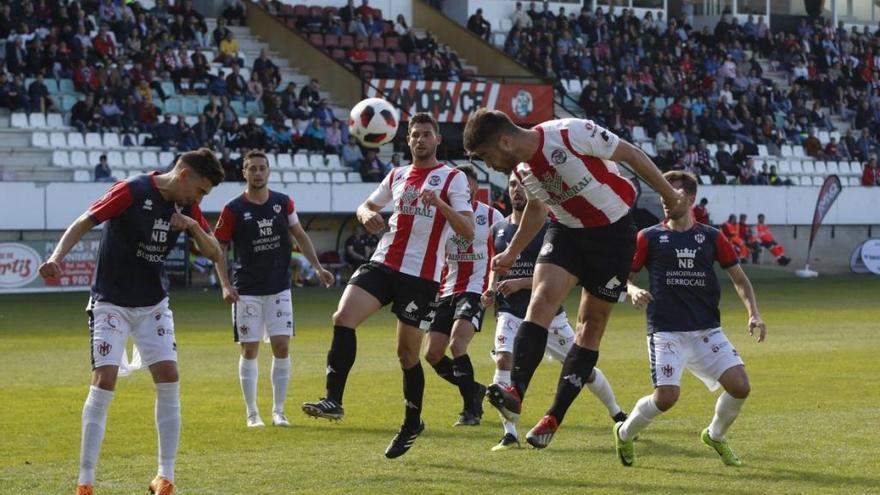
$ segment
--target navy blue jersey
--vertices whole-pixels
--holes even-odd
[[[506,280],[533,277],[535,263],[542,245],[545,233],[549,223],[545,223],[541,229],[518,257],[509,271],[501,276],[496,275],[496,283]],[[496,313],[508,313],[521,319],[525,318],[531,295],[531,290],[520,290],[505,298],[500,292],[496,294]],[[495,252],[500,253],[507,249],[519,225],[511,222],[509,217],[496,223],[492,229]],[[560,307],[558,314],[564,310]]]
[[[241,295],[266,295],[275,294],[290,288],[292,242],[289,228],[298,222],[293,200],[285,194],[269,190],[269,199],[263,204],[252,203],[243,193],[224,206],[216,226],[215,235],[220,242],[232,243],[238,267],[233,274],[233,285]]]
[[[89,208],[88,212],[93,221],[104,224],[94,282],[91,291],[92,300],[105,302],[124,307],[145,307],[157,304],[168,295],[169,282],[165,269],[165,257],[176,243],[181,231],[170,230],[170,217],[179,209],[175,204],[163,198],[155,184],[154,177],[158,172],[147,175],[143,174],[115,184]],[[198,206],[194,205],[180,210],[181,213],[194,219],[208,232],[209,227]]]
[[[648,270],[650,282],[649,291],[653,297],[647,308],[647,333],[696,331],[720,327],[720,286],[714,270],[714,262],[718,262],[722,268],[729,268],[739,263],[737,255],[727,238],[718,230],[704,224],[695,223],[691,229],[681,232],[670,230],[665,223],[661,223],[638,232],[636,253],[633,260],[632,271],[637,273],[644,265]]]

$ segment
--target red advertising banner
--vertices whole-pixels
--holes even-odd
[[[472,112],[481,107],[485,107],[505,112],[517,123],[534,124],[553,119],[553,87],[549,85],[521,84],[507,84],[484,82],[411,81],[405,80],[371,79],[365,90],[366,96],[386,99],[401,109],[401,120],[408,120],[408,116],[420,112],[430,112],[440,123],[464,123]]]

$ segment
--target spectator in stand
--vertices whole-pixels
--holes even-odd
[[[224,0],[222,5],[226,6],[222,12],[222,18],[226,20],[231,24],[236,22],[241,26],[246,26],[245,11],[243,3],[239,0]]]
[[[376,150],[368,149],[361,170],[361,174],[363,182],[381,182],[387,173],[386,165],[379,159]]]
[[[808,156],[819,159],[825,159],[824,151],[821,143],[817,137],[810,131],[807,138],[803,142],[803,147],[806,154]]]
[[[325,152],[333,154],[340,154],[342,147],[342,137],[341,122],[337,119],[333,119],[331,125],[325,128],[325,137],[324,146]]]
[[[470,16],[467,22],[467,29],[474,33],[488,42],[490,41],[491,33],[491,25],[483,16],[483,12],[481,8],[478,8],[474,14]]]
[[[172,114],[166,113],[163,117],[163,122],[156,127],[155,138],[158,145],[163,151],[167,151],[178,146],[181,137],[180,128],[172,122]]]
[[[377,12],[368,5],[368,0],[362,0],[360,5],[356,10],[355,8],[355,13],[361,15],[365,17],[368,15],[373,15]]]
[[[739,171],[737,166],[734,163],[732,155],[728,152],[724,143],[718,143],[718,149],[715,155],[715,159],[719,170],[725,174],[730,175],[738,175]]]
[[[345,242],[345,251],[344,260],[353,270],[358,268],[363,264],[369,261],[372,254],[368,236],[362,225],[358,222],[352,235],[347,238]]]
[[[347,167],[359,172],[361,171],[363,164],[364,156],[359,145],[358,145],[355,137],[350,135],[346,144],[342,148],[341,153],[342,163]]]
[[[95,106],[92,94],[86,94],[84,98],[77,102],[71,109],[70,123],[82,133],[91,132],[96,132],[100,130],[100,119],[98,115],[98,110]]]
[[[213,45],[219,49],[222,42],[226,39],[228,35],[232,33],[226,26],[227,24],[226,19],[222,17],[217,19],[217,23],[215,28],[212,34]]]
[[[323,125],[322,125],[317,117],[312,117],[304,133],[303,142],[303,146],[307,149],[313,152],[320,152],[324,149],[324,145],[326,140],[326,132]]]
[[[871,186],[880,185],[880,170],[878,167],[876,158],[873,157],[864,164],[861,182],[861,186]]]
[[[369,54],[367,49],[366,38],[358,38],[355,46],[351,48],[346,52],[346,56],[356,72],[359,70],[360,66],[366,62]]]
[[[219,62],[228,67],[234,64],[243,65],[243,60],[239,54],[240,49],[239,48],[238,42],[231,31],[227,31],[224,38],[220,43],[218,57],[214,61]]]
[[[836,138],[830,137],[829,141],[826,145],[823,151],[825,158],[832,160],[837,160],[841,159],[838,151],[838,147],[837,143]]]
[[[707,225],[711,225],[708,210],[707,211],[708,199],[706,198],[701,198],[699,204],[693,207],[693,214],[696,222],[701,223]]]
[[[405,18],[402,14],[398,14],[395,21],[393,28],[393,33],[398,36],[404,36],[410,29],[407,22]]]
[[[109,165],[107,157],[105,154],[101,154],[99,158],[99,163],[95,166],[94,171],[94,182],[116,182],[117,179],[113,176]]]
[[[102,101],[99,111],[103,122],[106,127],[117,129],[121,129],[123,127],[122,118],[122,111],[111,96],[107,95]]]
[[[353,0],[347,0],[347,4],[338,10],[338,14],[342,22],[346,24],[350,23],[354,19],[356,15],[356,9],[353,4]]]
[[[511,16],[511,22],[512,26],[516,27],[527,28],[531,28],[532,24],[532,19],[527,13],[523,11],[521,1],[517,1],[516,4],[514,13]],[[588,11],[585,7],[584,10]]]
[[[740,171],[738,175],[739,179],[739,184],[744,185],[759,185],[758,178],[755,174],[753,166],[753,159],[749,158],[745,161],[747,162],[740,166]]]
[[[857,159],[866,160],[878,151],[878,145],[877,140],[872,137],[868,128],[863,128],[860,136],[856,141],[854,155]]]
[[[321,100],[320,91],[320,85],[318,79],[312,78],[309,83],[309,84],[303,87],[299,95],[300,101],[305,97],[308,105],[313,106],[317,106]]]
[[[28,87],[29,106],[32,111],[45,113],[52,112],[57,112],[58,110],[53,101],[50,97],[48,88],[44,82],[43,73],[39,72],[35,80]]]
[[[232,63],[232,72],[226,76],[226,87],[227,95],[233,100],[237,98],[244,102],[247,100],[248,92],[248,83],[241,74],[237,63]]]
[[[274,91],[280,82],[280,72],[277,65],[272,62],[269,58],[266,49],[261,49],[259,57],[255,59],[253,64],[252,73],[257,75],[261,83],[264,87]],[[295,83],[289,83],[293,84],[295,89]]]
[[[232,159],[229,149],[224,149],[220,161],[223,167],[225,176],[225,181],[230,182],[239,182],[243,181],[243,178],[241,169],[241,165],[238,160]]]

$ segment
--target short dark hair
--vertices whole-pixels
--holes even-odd
[[[242,168],[244,169],[247,168],[249,160],[257,158],[261,158],[265,159],[268,167],[268,160],[267,156],[263,151],[257,150],[252,150],[247,152],[243,160]]]
[[[460,164],[455,167],[455,170],[459,170],[467,176],[475,180],[479,180],[474,166],[469,164]]]
[[[501,134],[506,134],[515,132],[518,128],[504,112],[484,108],[480,108],[468,118],[463,134],[463,144],[467,153],[474,153],[479,149],[495,140]]]
[[[687,194],[692,195],[696,195],[698,182],[696,176],[688,172],[677,170],[664,172],[663,176],[667,181],[671,183],[675,181],[681,182],[682,187]]]
[[[432,114],[424,112],[420,112],[412,115],[409,121],[407,131],[407,135],[409,135],[414,125],[419,124],[431,124],[435,133],[439,135],[439,125],[437,121]]]
[[[187,152],[180,155],[178,162],[188,167],[197,173],[198,175],[207,179],[215,186],[224,180],[225,176],[222,165],[218,159],[210,149],[203,147],[196,150]]]

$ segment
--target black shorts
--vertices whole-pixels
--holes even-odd
[[[400,321],[418,328],[431,310],[431,306],[439,289],[439,283],[396,271],[382,264],[374,262],[370,262],[362,265],[352,276],[348,283],[363,289],[378,299],[382,305],[392,304],[392,311]]]
[[[450,336],[454,320],[466,320],[472,323],[476,332],[480,331],[483,318],[485,312],[480,300],[482,295],[470,292],[465,292],[445,297],[436,301],[433,306],[434,316],[430,323],[429,331],[442,333]]]
[[[600,227],[575,229],[553,222],[547,229],[537,263],[550,263],[561,267],[578,278],[580,285],[592,295],[609,302],[620,302],[625,298],[627,283],[635,251],[637,230],[630,213],[614,223]]]

